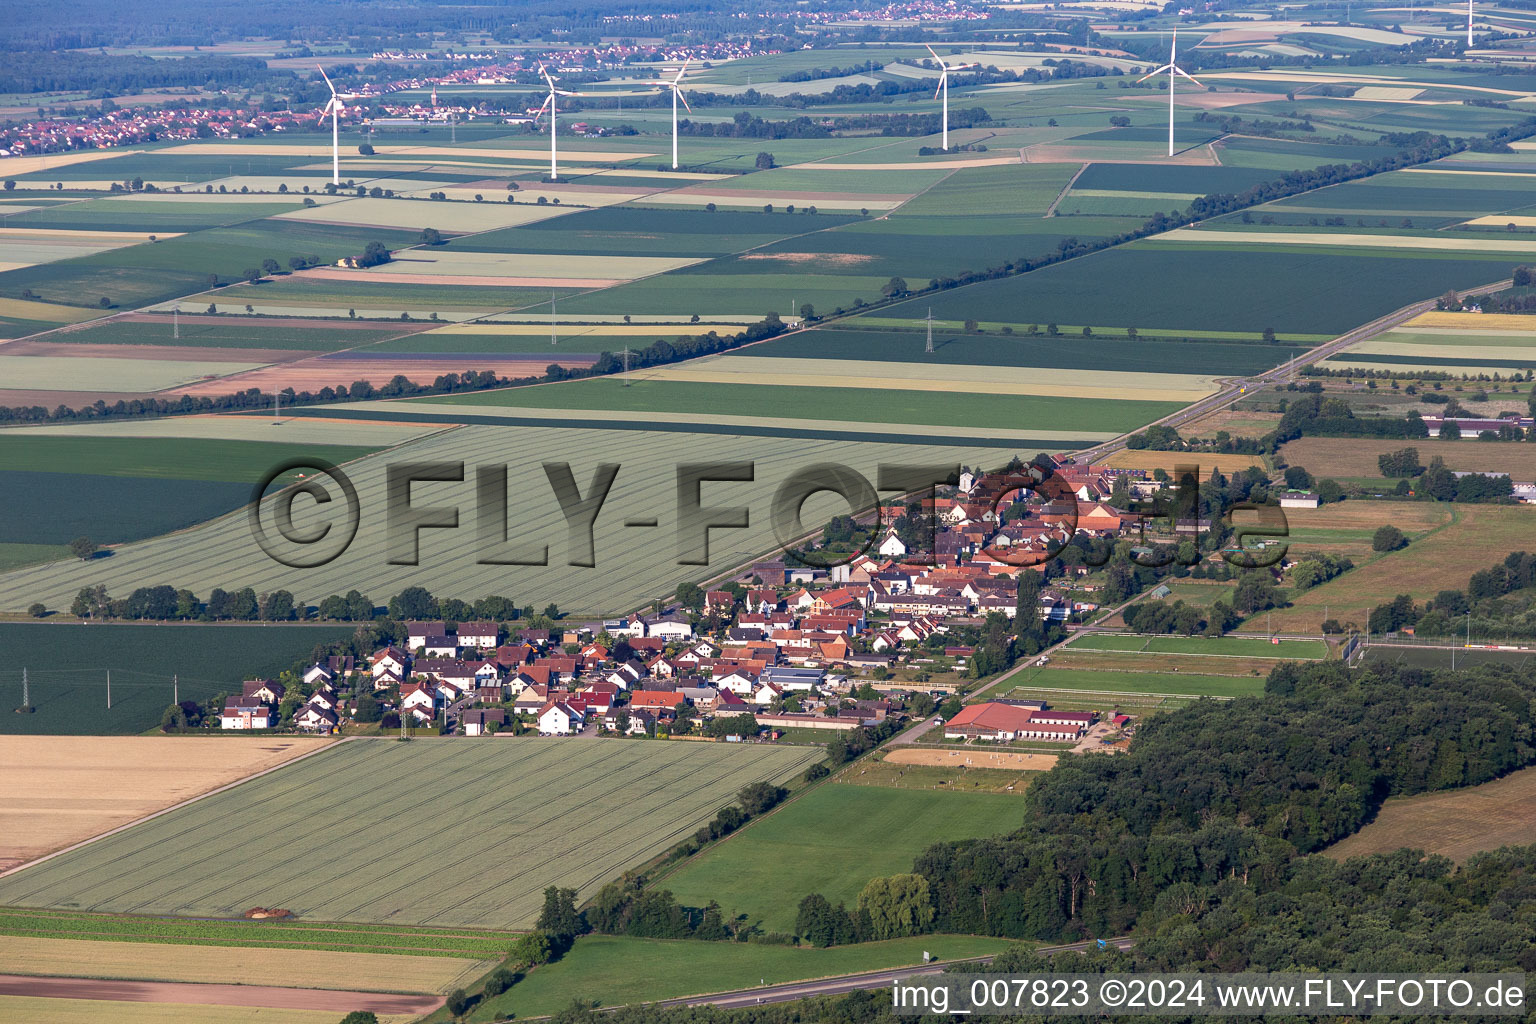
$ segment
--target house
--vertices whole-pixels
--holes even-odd
[[[896,530],[893,526],[877,548],[878,553],[886,557],[901,557],[906,555],[908,551],[906,544],[898,537]]]
[[[460,646],[484,650],[489,650],[497,647],[499,638],[499,628],[495,623],[485,622],[461,623],[457,629],[457,641]]]
[[[630,689],[644,677],[647,669],[636,660],[633,659],[617,667],[602,678],[607,682],[621,689]]]
[[[603,717],[603,728],[613,732],[622,732],[628,735],[644,735],[654,731],[655,716],[648,711],[624,707],[619,707],[607,711]]]
[[[825,670],[818,668],[773,665],[765,668],[760,677],[760,681],[772,684],[784,692],[813,692],[821,689],[825,680]]]
[[[1286,490],[1279,495],[1279,503],[1281,508],[1302,508],[1315,509],[1319,507],[1319,496],[1314,492],[1306,490]]]
[[[376,682],[382,675],[389,674],[397,681],[405,677],[409,663],[408,656],[397,648],[390,646],[375,652],[370,658],[370,670]]]
[[[330,684],[336,678],[337,672],[328,664],[317,662],[306,669],[301,678],[306,685],[314,685],[318,683]]]
[[[311,703],[302,708],[294,717],[293,724],[295,728],[305,731],[328,735],[337,730],[338,718],[334,710]]]
[[[1043,724],[1066,725],[1077,726],[1084,730],[1096,722],[1096,716],[1090,712],[1077,712],[1048,710],[1042,708],[1033,712],[1032,721]]]
[[[286,688],[283,684],[264,679],[249,679],[242,682],[242,695],[248,697],[255,697],[265,704],[274,705],[280,703],[286,692]]]
[[[745,600],[745,607],[747,611],[761,613],[777,610],[780,604],[780,600],[775,590],[767,588],[755,588],[748,591]]]
[[[704,614],[727,615],[733,610],[735,603],[735,594],[728,590],[711,590],[706,592],[704,604]]]
[[[274,712],[258,697],[252,696],[228,697],[221,713],[221,728],[246,730],[271,728],[274,723]]]
[[[461,721],[463,734],[467,736],[477,736],[489,734],[493,734],[497,728],[506,724],[506,712],[501,709],[472,709],[465,712]]]
[[[474,691],[476,701],[483,704],[499,704],[504,702],[508,697],[506,685],[499,681],[477,684]]]
[[[426,658],[455,658],[458,653],[458,643],[453,637],[445,635],[438,635],[425,637],[422,643],[413,648],[420,651]]]
[[[588,714],[604,714],[617,703],[617,695],[620,691],[618,687],[606,682],[596,682],[579,691],[578,698],[585,701]]]
[[[665,712],[675,712],[676,708],[687,703],[686,699],[682,694],[675,691],[639,690],[633,692],[630,697],[629,706],[632,710],[641,710],[653,713]]]
[[[429,720],[434,717],[440,701],[437,685],[431,680],[405,683],[401,689],[401,711],[415,713],[419,717]]]
[[[667,639],[687,639],[694,636],[694,629],[687,616],[680,613],[675,612],[653,618],[644,623],[645,635]]]
[[[550,687],[545,683],[532,683],[524,687],[518,694],[513,704],[513,710],[519,714],[537,714],[548,702]]]
[[[556,701],[547,705],[539,712],[537,720],[540,733],[546,735],[568,735],[580,731],[586,722],[584,714],[572,707],[569,703]]]
[[[408,648],[413,651],[426,645],[429,639],[447,637],[448,631],[445,622],[441,621],[433,622],[407,622],[406,627]]]
[[[336,709],[336,695],[334,690],[328,686],[324,686],[315,691],[306,702],[306,706],[312,706],[331,711]]]

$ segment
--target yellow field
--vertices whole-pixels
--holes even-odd
[[[1287,464],[1305,467],[1317,477],[1380,477],[1378,459],[1380,455],[1411,446],[1418,450],[1421,463],[1427,464],[1435,455],[1443,458],[1450,469],[1457,471],[1508,474],[1520,481],[1536,480],[1536,446],[1529,443],[1472,440],[1335,438],[1308,437],[1285,444],[1279,452]],[[1382,477],[1384,485],[1396,485]]]
[[[100,357],[86,360],[62,356],[16,356],[0,355],[0,381],[10,388],[50,391],[99,391],[117,393],[150,392],[242,372],[266,364],[249,362],[216,361],[211,359],[185,360],[167,360]]]
[[[1106,457],[1104,463],[1115,468],[1142,469],[1150,472],[1161,467],[1171,474],[1175,464],[1192,464],[1200,467],[1202,478],[1208,477],[1212,468],[1219,469],[1224,475],[1240,471],[1254,465],[1265,465],[1264,456],[1202,453],[1188,453],[1136,450],[1123,450]]]
[[[937,766],[987,768],[1028,771],[1049,771],[1059,759],[1054,755],[1007,751],[914,749],[909,747],[892,749],[883,759],[889,763]]]
[[[575,211],[575,207],[498,202],[472,203],[447,203],[417,200],[366,197],[313,208],[304,208],[279,214],[275,218],[350,225],[394,227],[405,230],[435,227],[443,231],[462,232],[482,231],[531,223]]]
[[[251,739],[244,737],[14,736],[0,736],[0,777],[7,781],[0,795],[0,868],[6,868],[90,837],[316,749],[331,741],[320,738]]]
[[[23,1022],[30,1024],[123,1024],[334,1024],[342,1015],[332,1011],[296,1010],[220,1005],[199,1005],[78,999],[39,998],[16,996],[0,996],[0,1020]],[[379,1016],[380,1024],[403,1024],[415,1018],[411,1015]]]
[[[1359,832],[1326,849],[1327,855],[1338,859],[1389,851],[1403,847],[1422,849],[1462,861],[1477,852],[1497,849],[1506,845],[1526,845],[1536,842],[1536,769],[1528,768],[1474,787],[1386,800],[1376,818]]]
[[[496,961],[448,957],[305,950],[46,938],[0,935],[0,961],[7,973],[65,977],[260,985],[364,991],[444,994],[490,971]]]
[[[595,278],[631,280],[675,270],[702,262],[700,258],[680,257],[623,257],[553,254],[531,254],[464,251],[423,247],[402,252],[389,262],[366,272],[382,271],[386,273],[420,275],[425,279],[437,276],[482,276],[494,278],[535,278],[542,279]]]
[[[562,205],[596,208],[614,205],[646,197],[654,190],[614,187],[597,190],[582,190],[562,189],[559,185],[547,186],[529,184],[522,187],[515,195],[517,204],[527,203],[537,205],[539,197],[543,197],[551,203],[557,200]],[[446,187],[447,188],[413,190],[404,194],[411,198],[427,198],[430,192],[444,192],[449,200],[474,201],[475,195],[482,195],[486,202],[495,201],[505,203],[507,193],[491,191],[483,187]]]
[[[767,202],[779,209],[787,202],[782,192],[762,191],[738,194],[674,191],[658,193],[647,197],[646,202],[651,205],[703,206],[709,203],[733,207],[759,207]],[[907,200],[907,196],[885,196],[880,199],[866,198],[844,199],[832,194],[810,200],[793,201],[798,206],[815,206],[819,209],[832,210],[892,210]],[[876,165],[883,170],[894,165]],[[818,163],[817,167],[832,167]],[[849,185],[857,185],[853,180]]]
[[[108,159],[125,154],[126,150],[82,150],[74,152],[33,156],[10,157],[3,162],[4,173],[8,176],[38,172],[43,172],[49,169],[86,162]]]
[[[284,419],[278,428],[280,438],[275,437],[272,421],[264,417],[218,415],[194,415],[153,419],[145,417],[132,419],[68,422],[0,430],[0,438],[20,440],[38,436],[141,437],[260,441],[282,440],[289,443],[355,445],[387,447],[446,428],[442,425],[311,417]]]
[[[1181,228],[1156,236],[1163,241],[1229,244],[1233,243],[1250,244],[1338,246],[1446,251],[1447,250],[1522,253],[1536,253],[1536,239],[1512,239],[1457,236],[1441,237],[1339,233],[1238,231]]]
[[[83,308],[62,306],[44,302],[7,298],[0,298],[0,316],[62,324],[73,323],[95,318],[102,315],[100,310],[91,310]]]
[[[1458,331],[1475,330],[1490,330],[1536,332],[1536,318],[1524,315],[1430,311],[1420,315],[1402,326],[1409,328],[1452,328]],[[1530,218],[1532,224],[1536,226],[1536,218]]]
[[[562,342],[589,334],[605,336],[635,336],[652,337],[659,334],[698,332],[698,325],[665,324],[584,324],[558,324],[558,336]],[[466,323],[437,328],[425,334],[481,335],[494,336],[532,336],[549,337],[550,327],[547,321],[540,323]]]
[[[782,358],[728,355],[646,370],[640,375],[650,380],[766,385],[813,386],[1012,395],[1047,395],[1076,398],[1192,402],[1215,391],[1210,378],[1196,375],[1145,373],[1119,373],[1107,378],[1095,371],[1065,369]]]
[[[0,243],[8,243],[16,240],[51,239],[79,239],[109,243],[131,244],[148,240],[148,233],[137,231],[101,231],[85,229],[53,229],[0,227]],[[179,233],[155,233],[157,238],[164,239],[179,237]]]

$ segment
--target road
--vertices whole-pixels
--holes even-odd
[[[882,970],[809,981],[794,982],[702,996],[685,997],[656,1003],[657,1007],[674,1007],[708,1005],[732,1008],[842,994],[860,990],[884,988],[898,980],[939,974],[947,967],[958,965],[985,966],[995,958],[986,956],[931,964]],[[1047,955],[1065,952],[1085,952],[1096,946],[1094,940],[1041,948],[1038,952]],[[1131,939],[1122,937],[1105,941],[1119,949],[1129,949],[1133,943]]]
[[[1307,351],[1267,372],[1251,378],[1218,378],[1221,388],[1217,393],[1150,424],[1176,427],[1189,423],[1270,387],[1287,383],[1301,366],[1320,361],[1378,335],[1389,331],[1435,307],[1437,299],[1428,299],[1401,308]],[[1076,463],[1085,464],[1100,460],[1125,448],[1130,435],[1126,435],[1104,444],[1072,453]],[[1464,291],[1473,293],[1500,291],[1512,286],[1512,280],[1506,279]]]

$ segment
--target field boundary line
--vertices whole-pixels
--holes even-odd
[[[297,763],[326,751],[332,750],[359,737],[346,737],[337,741],[326,744],[296,757],[182,801],[96,835],[11,868],[0,872],[0,878],[5,878],[29,868],[97,842],[141,824],[229,790],[278,770]]]
[[[1057,206],[1066,197],[1082,174],[1088,169],[1093,161],[1087,161],[1082,164],[1077,171],[1061,190],[1043,214],[1043,218],[1054,218]]]

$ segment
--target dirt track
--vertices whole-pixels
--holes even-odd
[[[0,995],[204,1005],[218,1005],[321,1010],[344,1014],[354,1010],[370,1010],[378,1014],[426,1014],[436,1008],[441,1000],[431,996],[284,988],[272,986],[221,985],[0,975]]]

